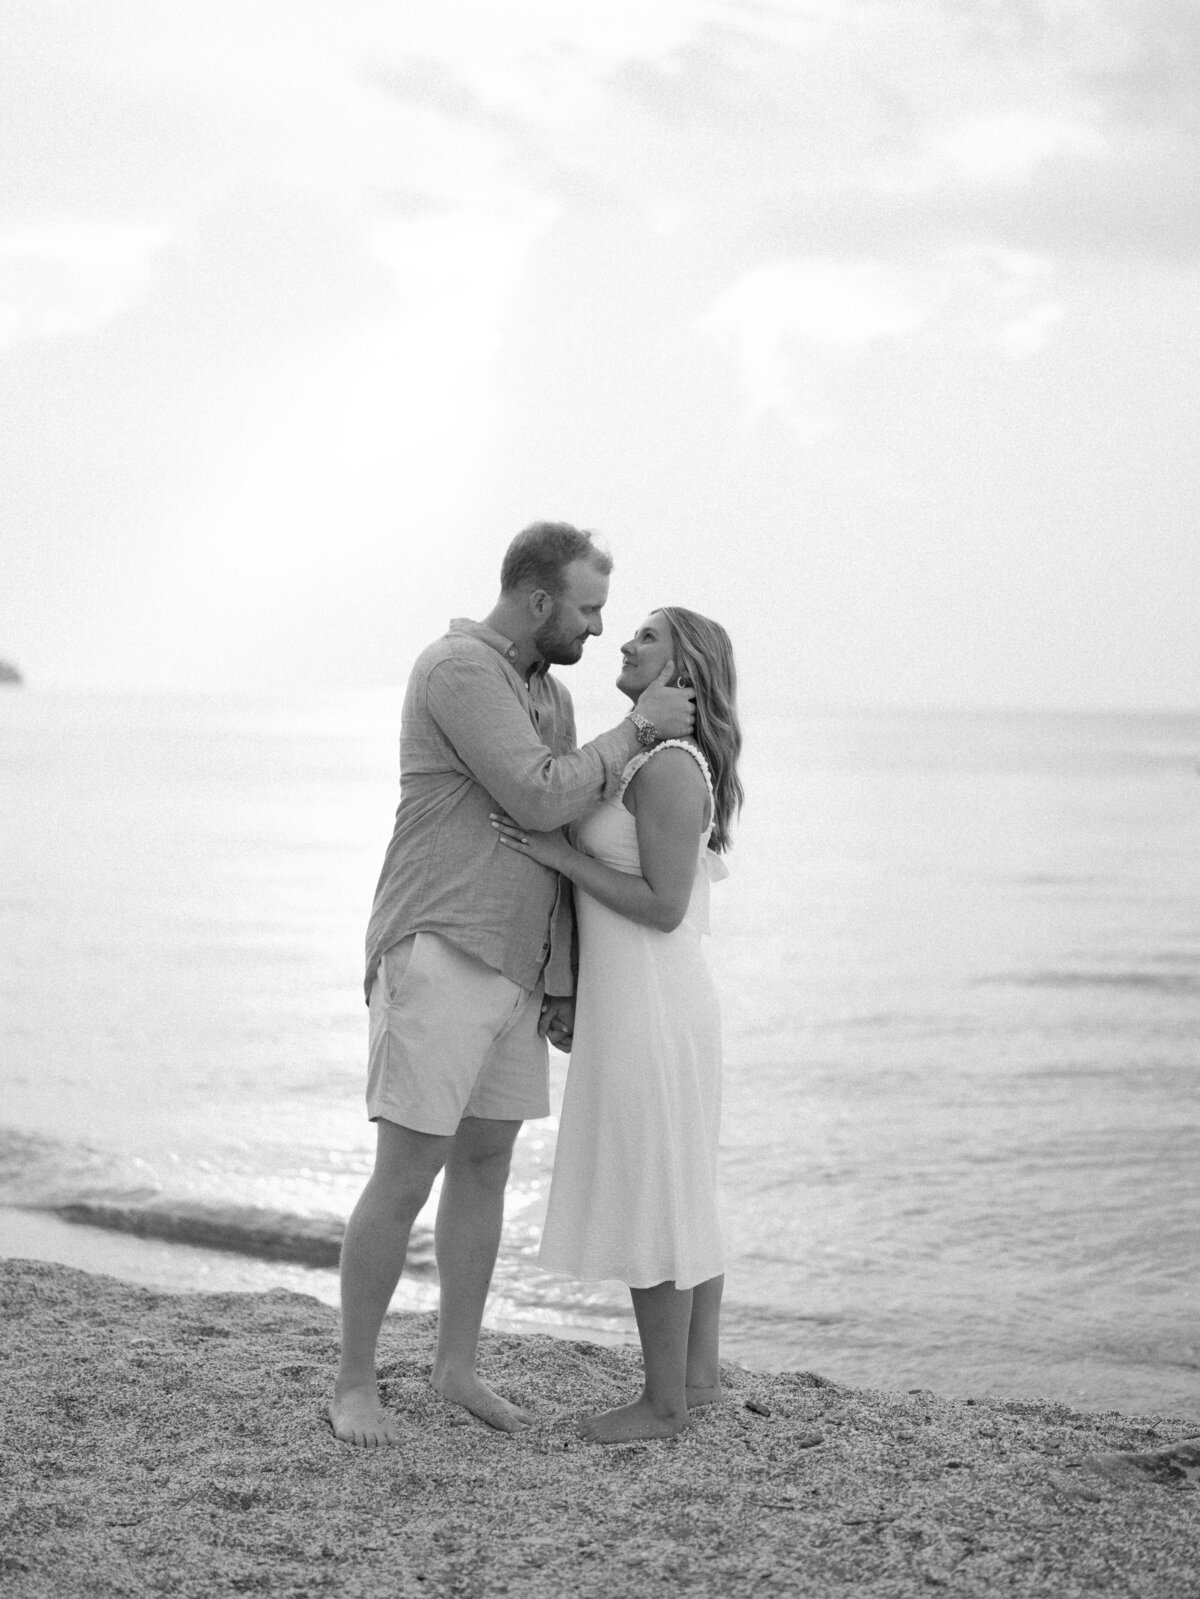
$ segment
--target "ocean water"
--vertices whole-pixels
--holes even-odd
[[[1083,1408],[1200,1415],[1200,1238],[1200,715],[773,711],[747,709],[746,804],[730,879],[714,892],[712,961],[723,1004],[727,1067],[721,1172],[728,1225],[725,1354],[757,1369],[805,1368],[857,1386],[1052,1397]],[[370,1168],[374,1137],[362,1107],[366,1014],[360,987],[362,932],[396,800],[397,693],[328,694],[309,700],[59,694],[30,688],[0,692],[0,1254],[46,1257],[172,1288],[292,1286],[334,1301],[339,1232]],[[549,1279],[533,1262],[554,1147],[554,1119],[525,1127],[518,1145],[490,1324],[606,1339],[635,1336],[624,1288]],[[437,1296],[426,1214],[396,1306],[426,1309]],[[608,725],[620,707],[580,705],[583,733]]]

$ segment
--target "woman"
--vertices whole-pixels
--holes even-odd
[[[669,606],[653,613],[623,649],[617,687],[633,702],[669,661],[696,690],[694,738],[662,742],[636,756],[624,771],[620,792],[583,818],[574,847],[563,834],[525,834],[505,817],[496,819],[505,843],[568,877],[576,887],[581,960],[573,1042],[540,1262],[545,1268],[595,1280],[619,1279],[629,1284],[644,1358],[644,1391],[633,1403],[584,1419],[581,1434],[598,1443],[671,1436],[687,1425],[688,1410],[720,1398],[719,1315],[723,1283],[723,1251],[715,1190],[722,1068],[719,1011],[699,939],[707,927],[709,881],[727,874],[718,856],[729,847],[731,823],[743,800],[736,769],[741,742],[736,710],[736,678],[730,638],[718,624],[689,610]]]

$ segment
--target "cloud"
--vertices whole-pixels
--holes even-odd
[[[1185,359],[1200,216],[1196,5],[1160,0],[574,0],[254,1],[8,0],[0,68],[0,418],[11,446],[0,501],[6,555],[4,605],[81,659],[113,649],[210,671],[210,631],[246,671],[308,663],[316,625],[346,677],[408,648],[393,612],[462,586],[469,529],[511,527],[544,507],[612,530],[637,529],[669,578],[680,547],[726,600],[730,527],[771,529],[780,549],[825,542],[833,574],[847,549],[910,548],[985,526],[990,507],[1017,501],[1034,527],[1051,492],[1065,540],[1110,517],[1117,495],[1095,489],[1097,456],[1130,483],[1128,521],[1141,535],[1144,495],[1195,496],[1171,419],[1190,414],[1195,379]],[[1131,391],[1153,449],[1127,442]],[[1077,419],[1077,461],[1061,450],[1062,417]],[[838,431],[826,453],[794,445]],[[1111,385],[1111,424],[1094,422]]]
[[[990,247],[953,247],[925,261],[886,263],[876,259],[807,258],[775,262],[748,270],[716,298],[701,320],[701,330],[730,354],[736,364],[751,422],[773,414],[786,419],[803,439],[825,437],[839,425],[832,389],[839,371],[869,359],[875,352],[941,344],[1018,358],[1036,354],[1064,315],[1063,307],[1053,296],[1050,263],[1033,255]]]
[[[154,257],[163,249],[167,237],[164,229],[98,222],[62,221],[0,230],[0,349],[24,340],[86,335],[123,310],[150,285]]]
[[[678,174],[679,191],[706,190],[705,217],[742,227],[748,248],[764,253],[866,256],[989,246],[1087,262],[1119,257],[1170,261],[1196,257],[1200,244],[1200,9],[1187,0],[1187,17],[1175,0],[1079,0],[1075,3],[973,5],[885,1],[821,11],[821,28],[778,50],[768,20],[785,8],[734,7],[724,28],[711,25],[671,62],[638,66],[634,82],[639,110],[649,118],[657,167],[675,149],[701,150],[702,176]]]
[[[516,0],[499,10],[486,4],[413,5],[394,12],[365,0],[296,8],[284,1],[180,0],[169,7],[123,0],[98,11],[84,0],[62,0],[53,7],[13,0],[5,15],[5,49],[0,59],[0,185],[9,245],[0,264],[0,339],[92,331],[150,289],[152,254],[169,241],[185,245],[204,220],[236,204],[238,196],[279,190],[325,198],[336,211],[358,202],[365,242],[396,213],[435,209],[510,217],[520,235],[549,220],[562,194],[587,189],[596,130],[611,113],[610,75],[627,61],[667,55],[687,39],[709,8],[706,0],[617,0],[599,9],[589,0]]]
[[[800,436],[813,442],[835,429],[838,421],[824,393],[824,382],[837,360],[853,359],[880,342],[899,338],[919,327],[923,315],[901,283],[877,262],[812,260],[772,263],[749,270],[717,297],[700,322],[701,329],[734,358],[751,422],[773,415],[785,418]]]
[[[967,178],[983,182],[1018,183],[1028,181],[1044,163],[1061,154],[1096,158],[1104,152],[1105,141],[1093,126],[1073,119],[1013,109],[968,118],[939,142],[941,152],[948,162]]]
[[[1079,81],[1105,103],[1110,115],[1133,127],[1168,129],[1194,147],[1200,137],[1200,103],[1196,97],[1200,79],[1200,12],[1192,0],[1106,0],[1093,6],[1097,35],[1108,44],[1079,65]]]
[[[1062,304],[1053,300],[1043,300],[1002,324],[993,335],[993,342],[1005,353],[1015,358],[1032,356],[1042,349],[1054,328],[1063,321],[1065,314]]]

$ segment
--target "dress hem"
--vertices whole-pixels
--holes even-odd
[[[546,1273],[588,1283],[607,1282],[619,1282],[628,1288],[641,1290],[655,1287],[664,1282],[674,1282],[678,1291],[687,1291],[724,1274],[725,1266],[723,1257],[713,1270],[703,1270],[701,1274],[684,1273],[690,1280],[680,1282],[678,1273],[657,1274],[649,1271],[627,1271],[619,1269],[595,1270],[584,1270],[573,1265],[566,1266],[548,1263],[539,1258],[537,1264]]]

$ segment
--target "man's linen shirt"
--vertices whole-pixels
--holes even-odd
[[[569,888],[558,874],[501,843],[489,814],[499,808],[528,830],[549,831],[575,819],[617,790],[629,750],[626,735],[616,728],[577,750],[571,696],[543,666],[527,682],[511,663],[517,651],[511,642],[483,624],[461,619],[416,659],[403,704],[400,741],[401,798],[375,896],[366,939],[366,990],[368,994],[383,951],[409,934],[430,930],[530,990],[544,973],[547,993],[568,994],[574,990],[570,951],[573,921]]]

